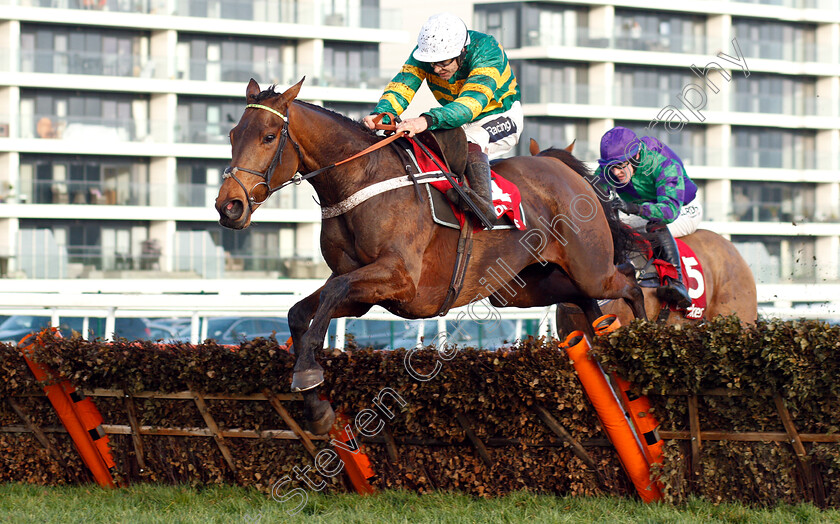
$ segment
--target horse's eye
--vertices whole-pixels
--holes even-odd
[[[276,137],[276,135],[274,134],[269,134],[264,137],[264,143],[271,143]]]

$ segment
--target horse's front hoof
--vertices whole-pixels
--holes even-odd
[[[309,421],[310,432],[316,435],[322,435],[328,433],[335,423],[335,413],[328,401],[320,401],[313,414],[313,418]]]
[[[322,369],[309,369],[311,370],[298,371],[293,373],[293,378],[291,386],[291,390],[294,392],[303,392],[317,387],[324,382],[324,375]]]

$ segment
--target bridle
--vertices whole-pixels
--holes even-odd
[[[262,204],[275,192],[292,183],[299,184],[303,177],[297,174],[290,180],[274,188],[270,187],[270,181],[276,168],[280,164],[287,141],[291,142],[302,164],[303,160],[299,145],[289,136],[289,124],[288,117],[271,107],[259,104],[247,104],[245,108],[253,108],[266,110],[281,118],[283,122],[277,149],[267,169],[263,172],[235,166],[229,166],[223,171],[222,179],[231,178],[238,183],[247,196],[249,212],[253,213],[253,206]],[[246,172],[261,177],[263,181],[255,183],[250,192],[243,183],[235,174],[240,171]],[[267,188],[267,193],[263,201],[257,202],[253,195],[253,191],[258,187],[263,185]]]
[[[278,147],[272,160],[267,169],[263,172],[235,166],[230,166],[225,169],[222,176],[223,180],[230,178],[237,182],[248,198],[248,207],[249,213],[253,213],[253,206],[262,204],[274,193],[291,184],[298,184],[323,172],[363,156],[383,147],[399,138],[402,134],[394,133],[371,146],[345,159],[320,168],[302,175],[298,172],[289,180],[274,188],[270,187],[270,180],[277,166],[282,160],[282,155],[288,140],[294,147],[301,165],[303,165],[303,157],[299,145],[290,137],[288,116],[271,107],[259,104],[247,104],[245,108],[253,108],[266,110],[279,117],[283,120]],[[235,174],[240,171],[246,172],[260,177],[264,180],[252,186],[251,191],[262,185],[267,186],[267,196],[258,203],[243,183]],[[375,128],[392,132],[396,130],[396,124],[382,124],[382,118],[387,115],[394,121],[399,117],[389,113],[381,113],[374,119]]]

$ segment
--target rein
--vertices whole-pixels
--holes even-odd
[[[234,166],[230,166],[225,169],[222,176],[223,179],[231,178],[238,183],[248,197],[248,204],[249,212],[253,213],[253,206],[262,204],[274,193],[291,184],[299,184],[303,181],[318,175],[325,171],[353,160],[377,150],[403,136],[395,133],[391,135],[348,158],[321,168],[303,175],[297,173],[289,180],[274,188],[270,187],[270,181],[276,168],[280,164],[287,140],[292,143],[302,164],[303,159],[299,145],[290,137],[288,116],[268,106],[260,104],[247,104],[246,108],[262,109],[271,112],[283,120],[278,147],[273,158],[267,169],[263,172]],[[255,184],[249,192],[246,187],[236,175],[240,170],[260,177],[264,180]],[[382,119],[386,114],[393,120],[397,117],[383,112],[374,118],[375,128],[388,131],[396,131],[396,125],[382,123]],[[265,198],[258,203],[252,194],[253,190],[262,185],[266,186],[268,192]]]

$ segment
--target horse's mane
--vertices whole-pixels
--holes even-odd
[[[599,198],[603,210],[606,216],[613,239],[614,257],[614,263],[617,264],[629,260],[633,253],[641,251],[645,242],[632,228],[621,222],[616,213],[612,208]],[[537,156],[545,156],[557,158],[594,186],[599,183],[598,178],[593,174],[592,170],[570,152],[564,149],[559,149],[551,147],[540,152]]]
[[[368,134],[375,135],[375,131],[368,129],[362,122],[354,120],[331,109],[297,99],[294,102],[312,109],[332,116],[345,124],[352,126]],[[255,100],[258,103],[278,96],[283,93],[275,92],[276,84],[272,84],[266,89],[256,95]]]

